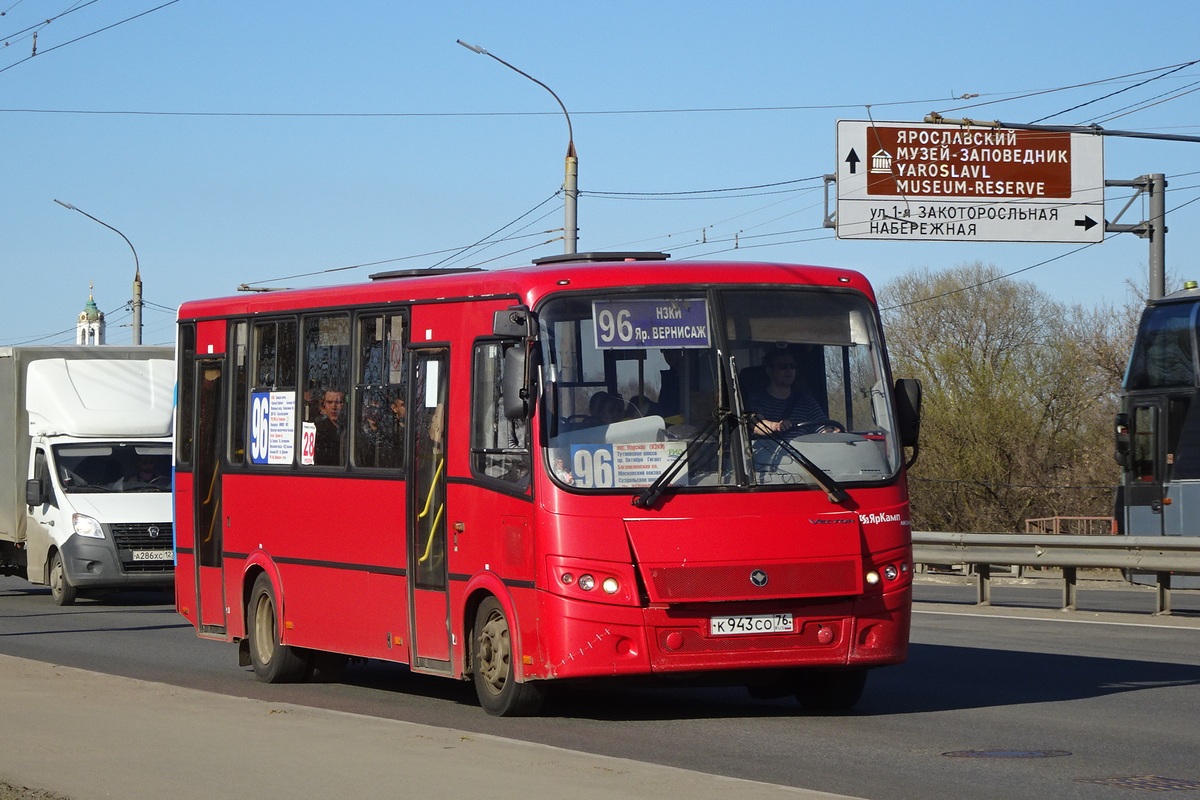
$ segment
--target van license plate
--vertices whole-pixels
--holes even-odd
[[[785,633],[790,633],[794,630],[792,614],[788,613],[776,614],[728,616],[710,617],[710,634],[715,636],[726,635]]]
[[[174,556],[173,550],[132,550],[132,561],[169,561],[173,560]]]

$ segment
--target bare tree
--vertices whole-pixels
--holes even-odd
[[[1138,308],[1087,310],[1058,303],[1029,283],[1006,278],[995,267],[976,263],[937,273],[921,268],[882,287],[880,299],[895,374],[920,378],[925,389],[921,457],[911,475],[914,524],[923,529],[966,531],[1021,531],[1027,518],[1055,516],[1102,516],[1110,514],[1118,473],[1112,457],[1112,419]]]

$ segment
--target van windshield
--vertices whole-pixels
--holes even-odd
[[[160,443],[133,443],[121,442],[59,445],[53,448],[59,481],[66,493],[170,492],[171,488],[171,453],[169,445]]]
[[[672,488],[765,486],[800,490],[818,488],[810,467],[814,465],[838,483],[877,482],[893,478],[902,463],[876,315],[869,300],[859,293],[801,287],[739,288],[719,287],[556,297],[539,309],[546,461],[554,480],[575,490],[634,489],[652,484],[669,469]]]

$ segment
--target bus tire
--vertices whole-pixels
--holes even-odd
[[[863,668],[841,668],[839,669],[824,669],[802,670],[797,674],[795,696],[803,709],[811,711],[825,712],[848,711],[859,701],[866,684],[867,670]]]
[[[473,679],[480,704],[488,714],[499,716],[520,716],[536,714],[545,698],[545,689],[536,682],[518,682],[515,676],[511,630],[503,609],[495,597],[487,597],[480,605],[476,613],[472,642]]]
[[[272,582],[265,572],[255,580],[247,606],[247,635],[251,665],[258,679],[267,683],[289,683],[304,680],[311,671],[306,654],[298,648],[281,644],[278,628],[278,606]]]
[[[77,597],[77,591],[70,583],[59,551],[55,551],[51,556],[48,573],[48,581],[54,603],[59,606],[68,606],[73,605]]]

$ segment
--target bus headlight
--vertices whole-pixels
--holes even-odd
[[[98,520],[89,516],[77,513],[73,513],[72,518],[73,530],[76,534],[90,538],[105,539],[101,525]]]
[[[549,587],[552,592],[569,598],[622,605],[638,605],[640,598],[637,592],[637,578],[632,564],[551,555],[546,557],[550,581]]]

